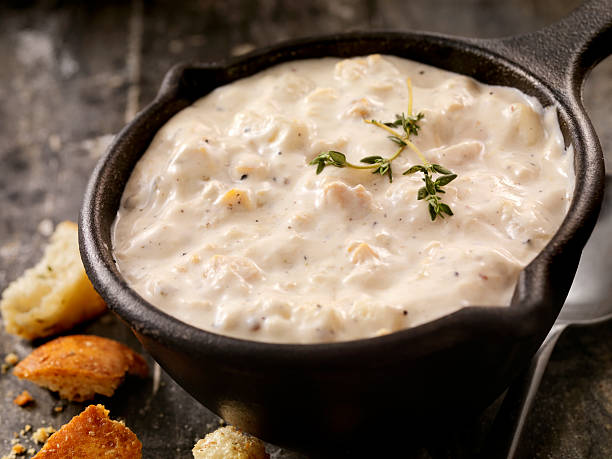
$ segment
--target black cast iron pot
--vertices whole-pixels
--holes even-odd
[[[224,64],[190,63],[174,67],[167,75],[156,99],[119,133],[91,176],[80,215],[80,249],[87,273],[109,307],[124,320],[155,359],[189,393],[227,421],[266,440],[305,450],[357,441],[360,447],[378,430],[398,428],[405,433],[396,439],[404,445],[418,428],[423,431],[479,411],[496,398],[527,363],[551,327],[569,291],[584,246],[594,226],[602,198],[604,175],[601,147],[581,104],[581,85],[588,70],[612,51],[612,1],[598,0],[582,6],[562,22],[534,34],[498,40],[466,39],[418,33],[355,33],[296,41],[267,48]],[[533,262],[522,271],[510,307],[470,307],[421,326],[380,337],[339,343],[304,345],[260,343],[231,338],[197,329],[156,309],[130,288],[114,264],[111,245],[111,229],[126,181],[158,129],[176,113],[217,87],[285,61],[326,56],[349,57],[371,53],[392,54],[473,77],[488,84],[512,86],[538,98],[544,106],[555,105],[565,142],[574,147],[576,186],[570,209],[557,233]]]

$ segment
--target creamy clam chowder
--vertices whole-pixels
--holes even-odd
[[[554,108],[543,109],[538,101],[512,88],[482,85],[470,78],[395,57],[373,55],[343,60],[332,58],[289,62],[219,88],[173,117],[158,133],[130,176],[114,226],[113,247],[118,267],[132,287],[147,301],[187,323],[216,333],[258,341],[306,343],[340,341],[381,335],[427,322],[469,305],[508,306],[520,271],[554,235],[568,208],[573,189],[572,152],[565,150]],[[440,164],[458,175],[441,196],[455,214],[431,220],[425,201],[417,199],[417,190],[423,186],[423,174],[400,175],[411,166],[422,163],[414,150],[406,149],[393,161],[394,181],[370,171],[327,166],[318,176],[310,161],[325,150],[340,150],[352,164],[369,155],[391,156],[398,148],[379,127],[363,122],[366,118],[392,122],[396,114],[406,112],[409,99],[408,77],[413,85],[413,112],[423,112],[419,134],[409,138],[429,162]]]

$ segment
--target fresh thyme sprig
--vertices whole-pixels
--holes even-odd
[[[389,132],[388,138],[399,146],[395,153],[388,158],[378,155],[364,157],[360,161],[363,165],[350,163],[346,158],[345,154],[332,150],[322,152],[313,159],[308,165],[317,165],[316,173],[320,174],[326,166],[330,165],[341,168],[346,167],[357,169],[372,169],[372,174],[387,175],[392,183],[393,176],[391,163],[408,147],[418,155],[423,163],[411,167],[402,175],[409,175],[419,171],[424,174],[423,180],[426,184],[417,192],[417,200],[426,200],[431,220],[435,220],[437,216],[444,218],[444,214],[452,217],[453,213],[448,205],[442,202],[437,193],[446,193],[442,188],[458,176],[441,165],[429,163],[422,153],[410,140],[411,135],[418,135],[420,128],[419,121],[425,116],[421,111],[416,115],[412,114],[413,95],[411,81],[406,79],[409,95],[408,114],[396,114],[396,121],[382,122],[375,120],[364,120],[367,124],[372,124]],[[434,180],[434,174],[441,174],[438,178]]]
[[[346,167],[357,169],[373,169],[372,174],[388,175],[390,183],[393,181],[391,162],[401,154],[405,147],[410,145],[409,139],[410,135],[417,135],[420,128],[418,122],[424,117],[424,113],[419,113],[415,116],[402,114],[396,114],[396,120],[392,122],[388,122],[384,123],[376,120],[364,120],[366,123],[375,125],[392,133],[387,137],[399,146],[398,150],[390,158],[385,158],[379,155],[369,156],[363,158],[359,161],[366,165],[360,165],[351,163],[346,160],[346,156],[340,152],[332,150],[322,152],[308,164],[317,166],[316,174],[320,174],[326,166],[331,165],[341,168]],[[401,127],[404,132],[403,136],[400,132],[395,131],[392,127]]]
[[[342,153],[334,150],[329,150],[321,153],[308,164],[313,165],[317,166],[316,174],[320,174],[326,166],[331,165],[341,168],[346,167],[357,169],[373,169],[373,173],[377,173],[381,175],[388,175],[391,183],[392,181],[391,161],[395,158],[384,158],[380,156],[371,156],[363,158],[360,161],[368,165],[359,165],[351,163],[346,160],[346,156]]]
[[[444,213],[451,217],[453,214],[451,208],[440,200],[436,193],[445,193],[442,187],[454,180],[458,176],[439,164],[428,164],[426,165],[417,165],[413,166],[404,172],[403,175],[409,175],[421,171],[424,175],[423,180],[425,185],[418,190],[417,197],[418,200],[425,200],[428,204],[429,213],[432,221],[438,216],[444,219]],[[442,174],[434,181],[433,174]]]

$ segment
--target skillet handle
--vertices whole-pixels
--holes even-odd
[[[612,0],[591,0],[586,2],[560,21],[536,32],[497,40],[493,46],[502,55],[512,57],[514,61],[536,74],[543,80],[550,82],[550,87],[560,92],[580,100],[582,84],[589,71],[602,60],[612,53]]]

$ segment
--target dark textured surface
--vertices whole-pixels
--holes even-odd
[[[429,2],[313,2],[303,6],[287,2],[184,2],[180,9],[168,2],[107,5],[103,8],[68,3],[41,2],[18,8],[5,4],[0,9],[0,97],[3,103],[0,109],[0,290],[39,257],[49,220],[55,223],[65,218],[76,219],[86,179],[105,145],[133,113],[139,90],[141,105],[153,97],[166,70],[175,62],[190,59],[217,59],[245,49],[299,36],[372,28],[421,29],[472,36],[501,36],[534,30],[560,18],[575,6],[576,1],[498,2],[476,0],[460,2],[438,0]],[[592,328],[570,330],[562,337],[543,382],[521,451],[523,457],[612,457],[612,331],[609,324]],[[156,391],[153,381],[130,381],[113,399],[101,399],[115,416],[124,418],[143,442],[146,458],[189,457],[194,440],[217,425],[217,419],[174,384],[164,374]],[[51,414],[59,400],[51,394],[7,375],[0,375],[0,454],[10,450],[9,438],[27,423],[39,427],[45,421],[57,427],[82,409],[82,404],[69,404],[61,414]],[[605,151],[612,151],[612,109],[608,102],[612,93],[612,63],[609,59],[596,69],[586,88],[586,104],[594,119]],[[489,425],[486,416],[479,425],[468,425],[459,432],[439,436],[413,453],[413,457],[472,457]],[[138,344],[125,327],[111,317],[86,326],[84,331],[115,337],[138,348]],[[0,332],[0,356],[14,350],[23,358],[33,346]],[[9,401],[26,386],[38,401],[32,408],[20,409]],[[298,457],[291,453],[273,450],[275,457]],[[373,423],[384,423],[384,419],[372,419]]]

